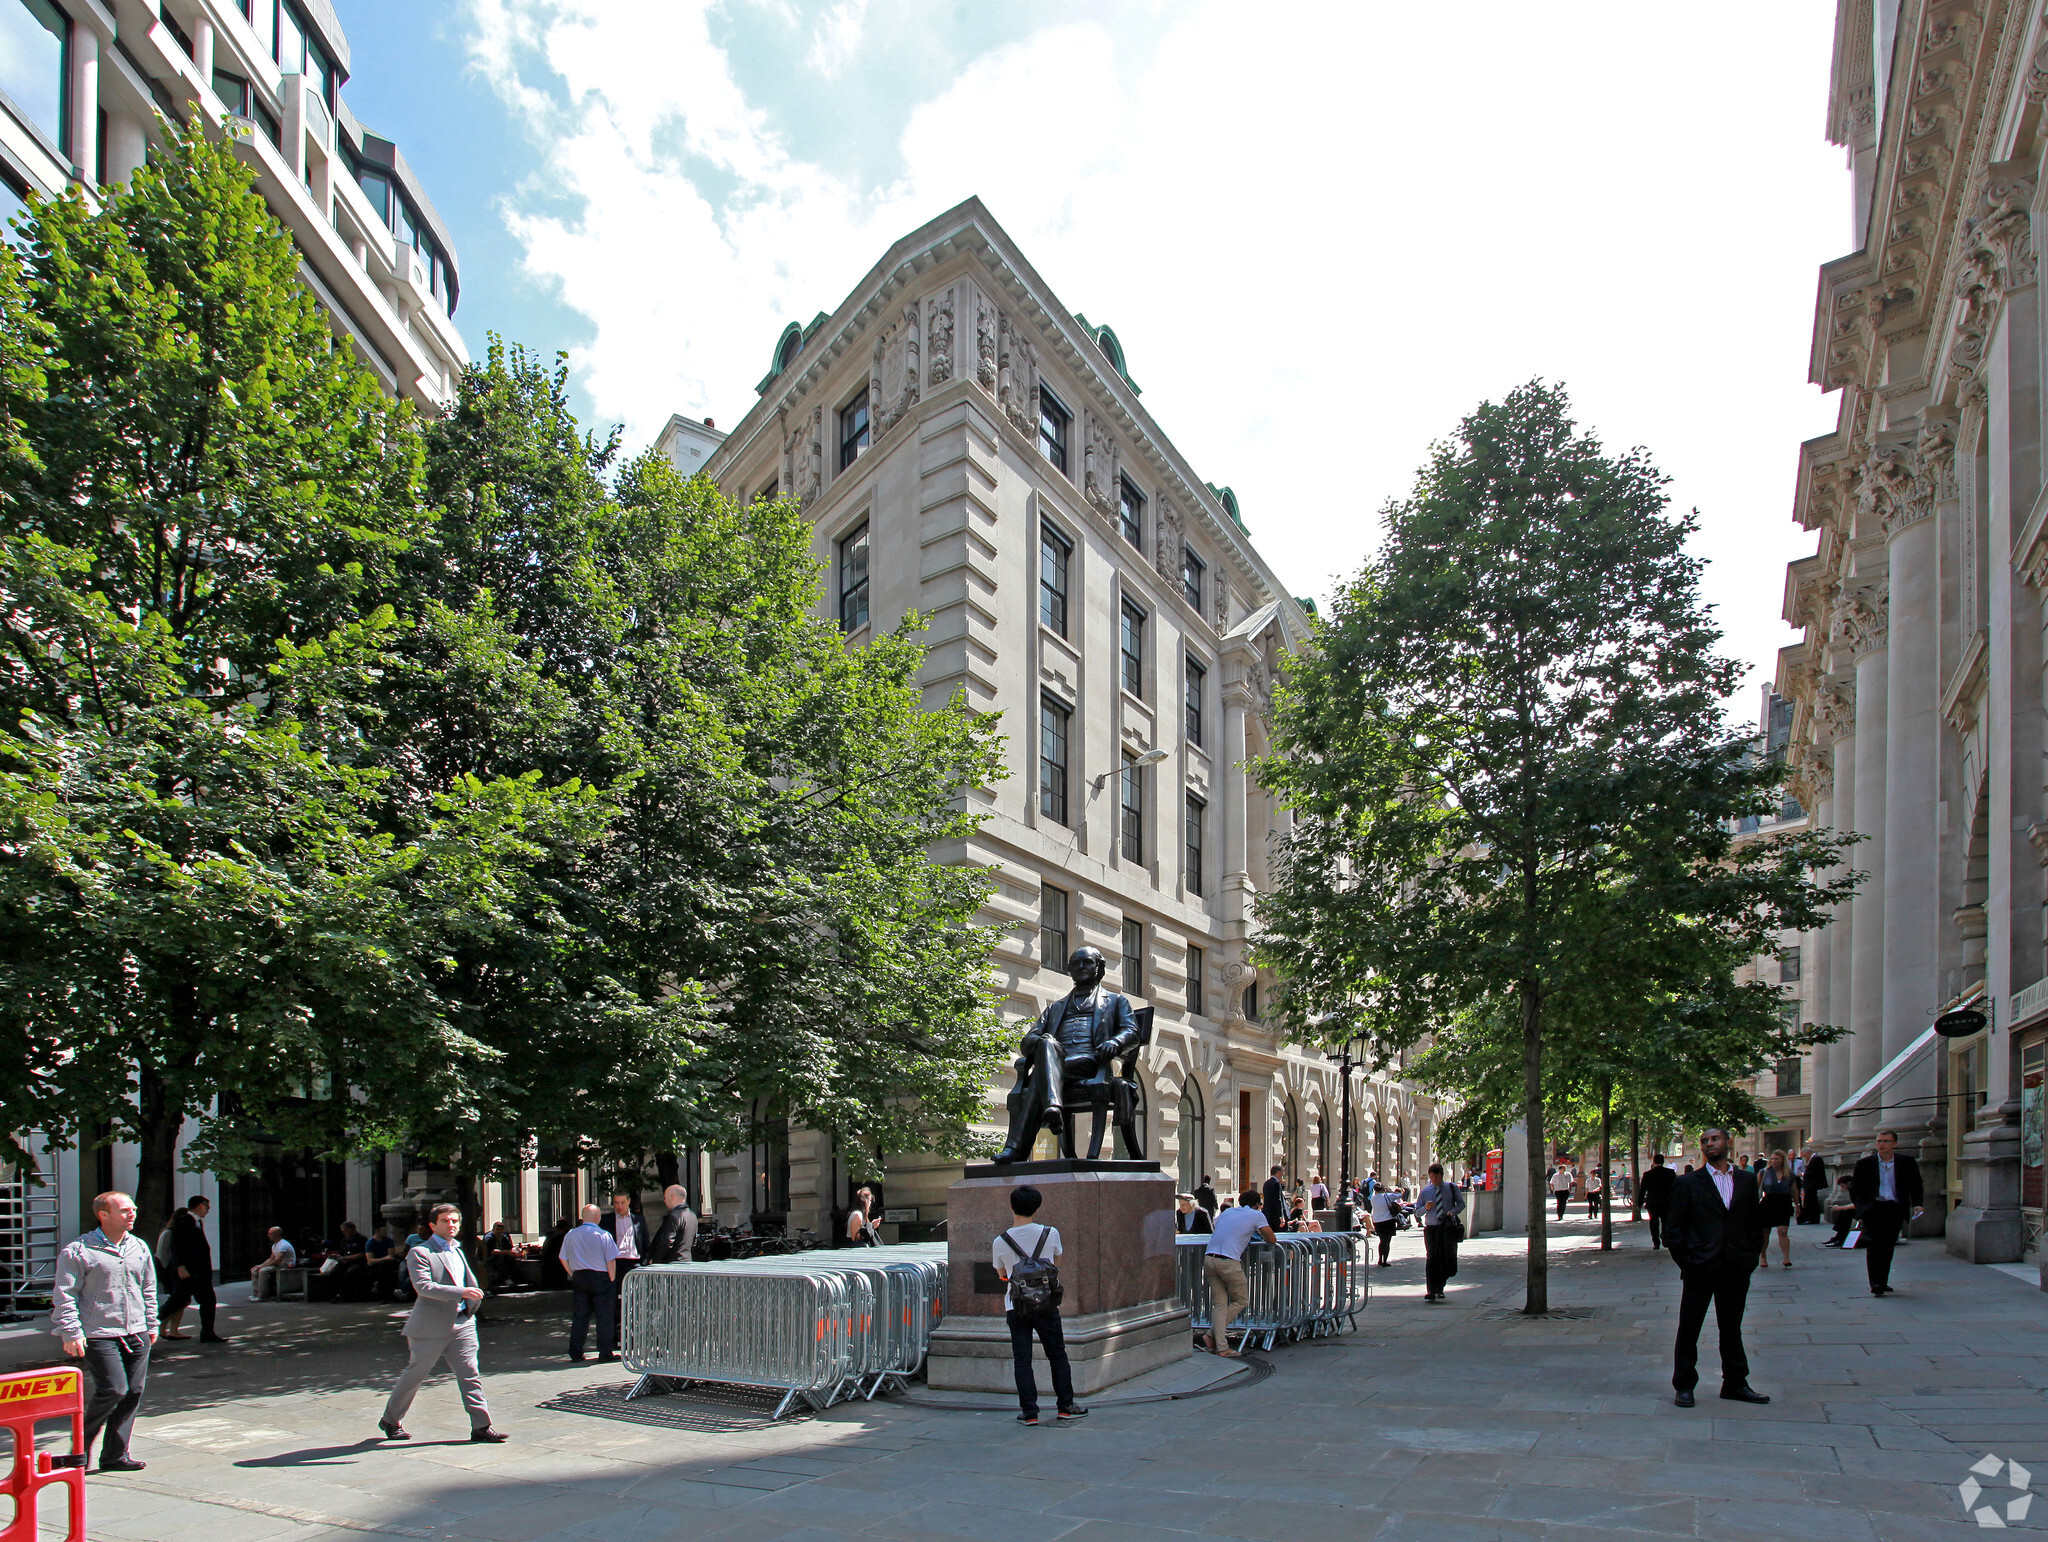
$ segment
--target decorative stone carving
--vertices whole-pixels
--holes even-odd
[[[1116,461],[1114,446],[1105,424],[1092,412],[1085,412],[1086,423],[1084,453],[1084,492],[1089,501],[1106,516],[1114,518],[1117,512]]]
[[[997,355],[994,312],[986,300],[976,293],[974,299],[976,332],[977,383],[986,391],[995,392],[997,381]]]
[[[785,496],[795,499],[801,505],[807,505],[817,497],[822,485],[823,447],[823,407],[814,407],[808,417],[800,420],[784,439],[781,485]]]
[[[1181,577],[1181,555],[1184,537],[1184,529],[1180,515],[1171,503],[1161,498],[1157,523],[1155,566],[1160,576],[1172,583],[1178,583]]]
[[[1952,413],[1938,413],[1930,410],[1923,423],[1915,446],[1924,488],[1916,489],[1916,495],[1928,504],[1954,499],[1958,494],[1955,462],[1958,427],[1957,418]]]
[[[1880,533],[1887,539],[1901,529],[1932,513],[1932,498],[1920,498],[1921,467],[1910,442],[1894,441],[1873,446],[1866,460],[1858,492],[1857,531],[1860,537]]]
[[[936,387],[952,378],[953,368],[952,356],[954,321],[953,293],[949,290],[942,294],[933,306],[929,324],[928,381]]]
[[[1814,690],[1810,710],[1815,729],[1814,742],[1821,747],[1831,746],[1838,739],[1854,734],[1855,725],[1855,688],[1853,679],[1825,682]]]
[[[1028,338],[1006,313],[999,313],[999,347],[997,371],[998,404],[1019,431],[1034,439],[1037,433],[1039,412],[1034,349]]]
[[[1982,367],[1984,345],[2007,293],[2036,281],[2037,261],[2031,237],[2032,182],[2005,162],[1988,168],[1988,179],[1975,216],[1964,222],[1951,288],[1963,307],[1950,355],[1949,376],[1958,381],[1973,381]]]
[[[1888,620],[1888,593],[1873,587],[1845,596],[1836,613],[1833,630],[1843,646],[1849,650],[1853,658],[1860,659],[1886,645]]]
[[[1230,592],[1227,578],[1220,572],[1216,575],[1215,592],[1215,614],[1214,623],[1219,633],[1226,632],[1229,626],[1230,616]]]

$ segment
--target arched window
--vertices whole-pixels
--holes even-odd
[[[1284,1143],[1283,1159],[1285,1166],[1283,1177],[1290,1186],[1301,1173],[1301,1122],[1299,1108],[1293,1094],[1285,1094],[1283,1139]]]
[[[1206,1130],[1205,1107],[1197,1080],[1191,1077],[1183,1085],[1179,1101],[1177,1179],[1180,1192],[1192,1192],[1199,1184],[1206,1147],[1205,1136]]]
[[[1334,1152],[1331,1141],[1331,1122],[1327,1108],[1321,1108],[1317,1117],[1317,1146],[1314,1166],[1316,1171],[1327,1178],[1332,1173]]]
[[[787,1216],[790,1173],[787,1117],[773,1111],[765,1101],[756,1099],[752,1108],[755,1132],[751,1150],[751,1207],[757,1216],[773,1217],[771,1224],[780,1224]]]

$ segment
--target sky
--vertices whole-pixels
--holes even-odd
[[[644,446],[673,412],[737,424],[785,323],[831,312],[894,241],[967,196],[978,195],[1068,307],[1115,328],[1148,408],[1203,479],[1234,487],[1254,541],[1293,593],[1323,600],[1379,542],[1379,509],[1406,492],[1429,447],[1477,404],[1539,376],[1569,389],[1580,421],[1614,449],[1644,445],[1702,524],[1694,543],[1729,651],[1756,667],[1735,703],[1746,715],[1792,634],[1780,618],[1785,563],[1815,549],[1790,518],[1798,443],[1834,427],[1835,400],[1805,382],[1818,265],[1849,248],[1849,180],[1841,151],[1823,141],[1832,5],[1698,7],[1595,0],[1461,0],[1460,5],[1171,3],[1015,5],[797,0],[338,0],[354,54],[345,94],[359,119],[400,144],[455,235],[463,283],[456,321],[477,353],[491,332],[570,362],[580,411]]]

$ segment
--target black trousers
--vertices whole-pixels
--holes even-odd
[[[132,1426],[145,1389],[151,1347],[146,1334],[121,1337],[88,1339],[84,1358],[92,1387],[84,1412],[84,1450],[89,1454],[96,1434],[104,1430],[100,1462],[127,1458]]]
[[[1383,1265],[1388,1264],[1391,1244],[1398,1229],[1398,1222],[1390,1220],[1373,1223],[1373,1228],[1379,1240],[1378,1262]]]
[[[1868,1283],[1873,1290],[1888,1287],[1890,1270],[1902,1226],[1909,1214],[1907,1207],[1896,1201],[1876,1200],[1858,1217],[1862,1230],[1860,1245],[1865,1250]]]
[[[1649,1233],[1652,1250],[1659,1249],[1663,1246],[1662,1237],[1662,1226],[1663,1218],[1660,1212],[1652,1210],[1648,1213]]]
[[[1561,1220],[1565,1218],[1566,1208],[1570,1198],[1569,1190],[1554,1191],[1554,1196],[1556,1203],[1556,1217]]]
[[[608,1339],[601,1339],[600,1346],[605,1352],[617,1352],[620,1346],[620,1337],[623,1331],[623,1287],[628,1274],[640,1265],[640,1260],[621,1257],[615,1261],[615,1276],[612,1289],[612,1328]]]
[[[1456,1272],[1455,1245],[1447,1234],[1445,1224],[1424,1226],[1426,1294],[1442,1295],[1449,1278]]]
[[[1053,1380],[1057,1409],[1064,1410],[1075,1406],[1070,1363],[1066,1352],[1062,1319],[1056,1310],[1040,1316],[1029,1316],[1011,1309],[1005,1313],[1012,1341],[1015,1378],[1022,1413],[1035,1418],[1039,1412],[1038,1393],[1032,1356],[1033,1337],[1044,1348]]]
[[[1741,1336],[1742,1319],[1753,1270],[1753,1260],[1746,1259],[1697,1271],[1684,1271],[1674,1363],[1673,1387],[1680,1391],[1690,1391],[1698,1384],[1698,1341],[1710,1303],[1713,1309],[1719,1334],[1722,1383],[1724,1389],[1747,1385],[1749,1368]]]
[[[614,1342],[613,1283],[604,1270],[577,1270],[569,1277],[574,1300],[569,1352],[572,1357],[583,1355],[593,1313],[596,1319],[596,1337],[600,1353],[611,1353]]]
[[[160,1318],[166,1322],[188,1305],[196,1303],[199,1309],[202,1338],[215,1335],[217,1304],[213,1282],[210,1276],[177,1278],[174,1266],[172,1273],[174,1289],[160,1309]]]

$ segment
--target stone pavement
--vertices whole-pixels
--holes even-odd
[[[1471,1242],[1447,1306],[1422,1304],[1418,1236],[1404,1233],[1356,1335],[1282,1348],[1214,1394],[1120,1405],[1107,1393],[1084,1424],[1022,1429],[1008,1412],[959,1412],[891,1399],[769,1425],[754,1404],[684,1396],[623,1404],[616,1367],[564,1362],[566,1297],[501,1300],[485,1325],[484,1364],[504,1446],[471,1446],[451,1382],[430,1382],[410,1418],[410,1444],[380,1443],[373,1420],[403,1357],[393,1315],[379,1307],[240,1305],[224,1325],[238,1340],[226,1350],[172,1345],[159,1357],[137,1443],[145,1474],[90,1479],[90,1534],[130,1542],[365,1542],[381,1536],[492,1542],[971,1537],[1126,1542],[1187,1537],[1427,1539],[1783,1536],[1885,1542],[1976,1535],[1957,1493],[1972,1463],[1993,1452],[2048,1474],[2048,1297],[2008,1273],[1964,1265],[1924,1241],[1899,1252],[1892,1298],[1868,1296],[1861,1257],[1815,1248],[1820,1228],[1796,1230],[1795,1267],[1757,1275],[1747,1321],[1754,1382],[1775,1400],[1761,1409],[1720,1402],[1710,1323],[1699,1408],[1674,1409],[1668,1385],[1676,1271],[1647,1249],[1644,1228],[1617,1226],[1621,1250],[1600,1256],[1589,1223],[1574,1217],[1554,1237],[1552,1301],[1587,1317],[1518,1320],[1521,1239]],[[45,1360],[49,1339],[0,1336],[0,1362]],[[2048,1527],[2047,1496],[2020,1525]],[[1978,1503],[2014,1498],[2000,1479]]]

